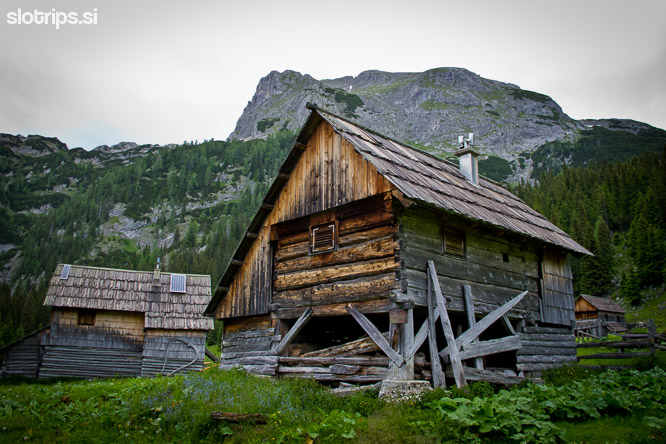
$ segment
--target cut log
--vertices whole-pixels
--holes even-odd
[[[380,348],[397,366],[401,366],[404,362],[403,357],[394,350],[391,347],[388,341],[376,327],[359,311],[351,304],[347,304],[347,310],[352,316]]]
[[[283,338],[278,345],[276,352],[278,355],[285,351],[287,346],[291,343],[296,336],[305,325],[312,315],[314,311],[309,306],[298,319],[289,331]]]

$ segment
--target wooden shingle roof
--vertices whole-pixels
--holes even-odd
[[[44,304],[54,307],[136,312],[145,313],[145,328],[158,329],[180,329],[207,330],[213,328],[213,320],[202,315],[211,298],[211,278],[206,275],[186,275],[186,293],[175,293],[170,291],[171,273],[160,273],[159,280],[154,282],[154,272],[124,270],[72,265],[66,279],[60,278],[64,265],[59,264],[51,279]]]
[[[583,299],[598,310],[608,312],[621,313],[625,313],[628,311],[616,302],[611,299],[602,297],[598,297],[589,295],[582,294],[578,297]]]
[[[471,184],[460,172],[458,166],[444,160],[398,142],[319,109],[315,110],[320,116],[334,127],[336,132],[353,145],[359,153],[408,198],[468,219],[558,246],[577,254],[592,254],[568,235],[503,187],[480,177],[478,186]]]

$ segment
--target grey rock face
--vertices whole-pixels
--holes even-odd
[[[481,153],[515,161],[519,153],[532,151],[545,143],[560,140],[573,140],[584,126],[565,114],[557,103],[547,96],[521,89],[515,85],[487,79],[462,68],[439,68],[420,73],[393,73],[378,71],[365,71],[354,77],[348,76],[337,79],[319,80],[293,71],[273,72],[260,80],[256,93],[245,109],[230,138],[243,140],[264,137],[281,129],[299,130],[309,113],[304,104],[310,102],[389,136],[439,154],[451,152],[455,149],[458,135],[474,132]]]

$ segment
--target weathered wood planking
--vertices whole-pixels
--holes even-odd
[[[270,228],[274,224],[326,210],[389,191],[394,188],[371,164],[355,151],[354,147],[335,132],[329,124],[321,124],[314,131],[308,140],[307,147],[295,164],[282,173],[289,175],[289,180],[283,183],[279,193],[270,204],[275,206],[257,230],[258,235],[242,259],[244,261],[235,274],[226,295],[218,306],[215,313],[217,318],[225,318],[268,313],[270,304],[269,283],[271,269]]]
[[[573,290],[573,281],[566,254],[546,249],[544,252],[542,267],[542,293],[541,316],[542,321],[547,323],[571,326],[575,325],[575,320]]]

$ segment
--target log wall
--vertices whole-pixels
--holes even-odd
[[[206,336],[206,331],[194,331],[172,330],[151,329],[146,331],[142,356],[142,376],[151,376],[163,374],[171,374],[175,371],[179,373],[185,373],[193,370],[198,371],[202,369],[204,360]],[[185,341],[196,348],[196,352],[190,347],[181,341]]]
[[[576,362],[576,343],[574,334],[571,328],[564,327],[526,326],[520,336],[522,345],[522,348],[518,350],[516,354],[518,371],[534,376],[539,377],[543,371],[567,364],[572,364]]]
[[[42,359],[42,352],[41,341],[44,336],[48,334],[48,329],[42,329],[14,343],[7,347],[3,356],[3,362],[1,374],[5,376],[17,375],[29,377],[37,377]]]
[[[427,260],[433,260],[438,274],[440,287],[449,311],[464,313],[463,286],[470,285],[473,296],[475,313],[482,314],[490,312],[525,290],[529,292],[516,308],[510,312],[510,317],[527,317],[533,322],[539,318],[539,275],[537,246],[533,243],[522,241],[506,233],[495,232],[491,230],[451,216],[444,217],[425,209],[406,209],[399,217],[400,235],[403,247],[399,256],[404,262],[404,268],[401,272],[402,287],[406,289],[406,294],[418,306],[426,306],[426,292],[427,288],[426,267]],[[465,232],[465,257],[442,253],[442,226]]]
[[[256,232],[248,234],[256,238],[245,255],[244,262],[235,264],[238,268],[226,294],[216,309],[215,316],[220,319],[269,313],[270,298],[269,289],[271,280],[270,269],[271,250],[270,245],[270,227],[275,224],[320,212],[352,202],[389,191],[393,187],[372,165],[356,152],[353,146],[338,135],[328,123],[322,121],[314,131],[298,160],[288,174],[282,172],[275,181],[283,183],[276,197],[267,196],[268,200],[274,199],[273,208]]]
[[[318,214],[299,220],[278,224],[276,228],[278,238],[275,248],[272,312],[276,318],[295,318],[307,307],[329,306],[327,310],[316,310],[314,315],[335,315],[335,307],[340,308],[340,314],[347,314],[345,306],[351,302],[387,301],[397,284],[398,255],[399,247],[398,230],[391,211],[392,199],[381,195],[341,207],[324,215]],[[318,254],[309,254],[309,226],[322,217],[337,220],[339,229],[337,250]]]
[[[44,341],[44,352],[39,377],[69,376],[86,378],[124,376],[137,376],[141,375],[144,313],[97,311],[94,326],[77,325],[77,310],[67,310],[54,309],[51,320],[51,331]]]

